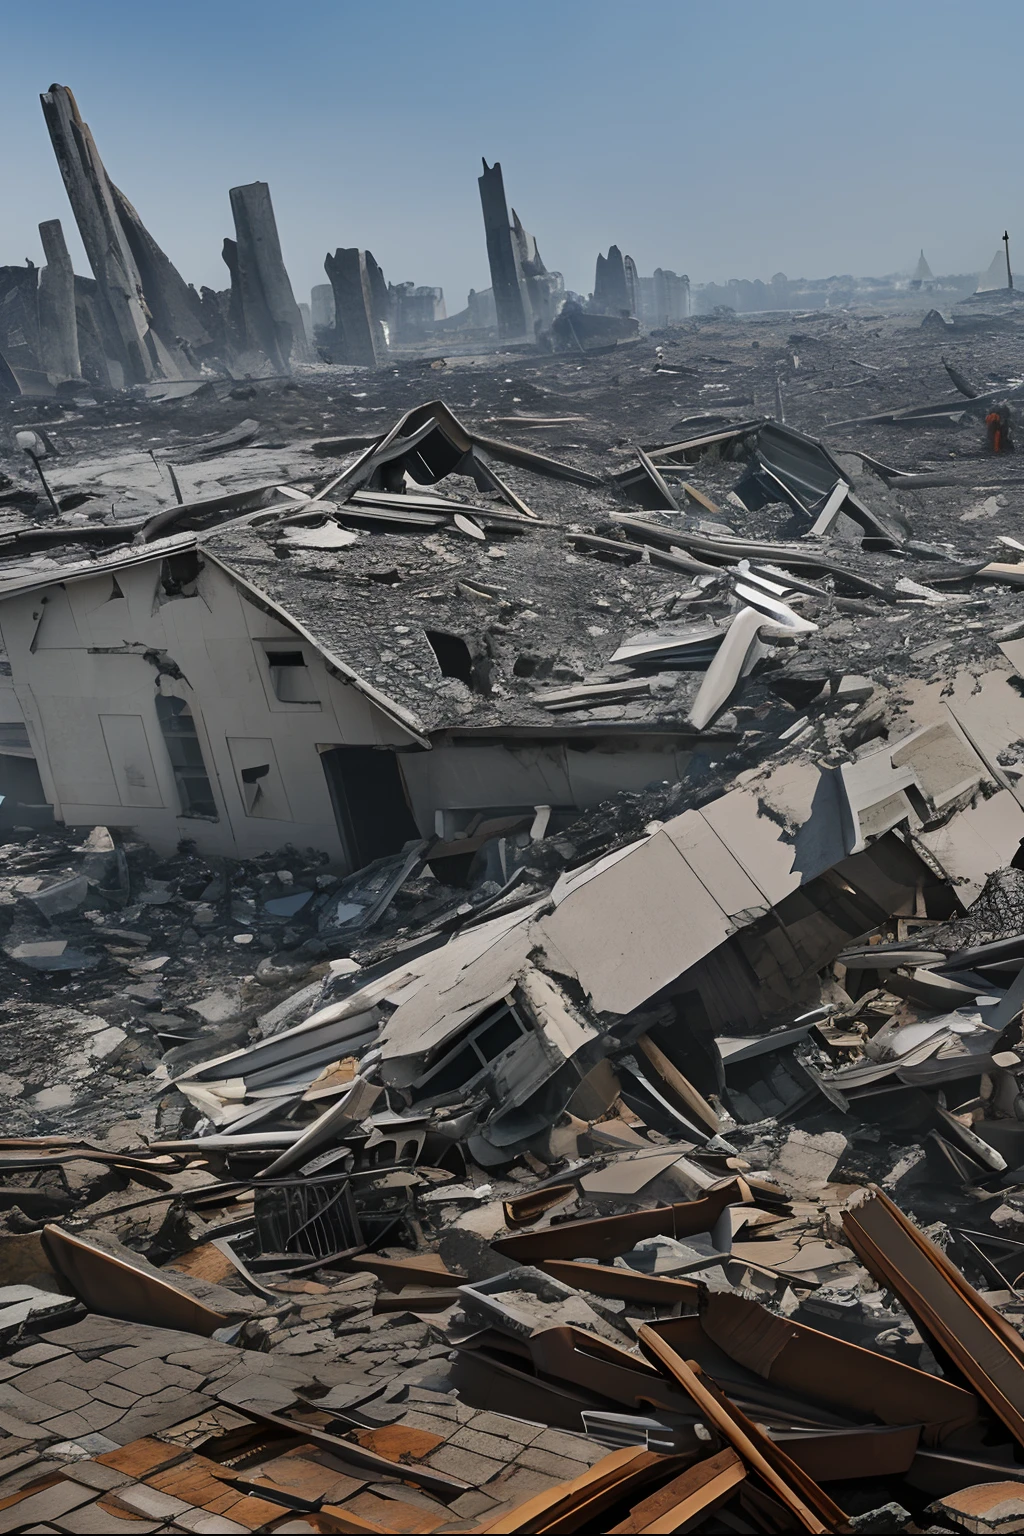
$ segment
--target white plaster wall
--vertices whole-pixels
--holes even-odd
[[[91,577],[8,599],[0,605],[0,629],[11,663],[15,695],[26,720],[45,790],[59,818],[71,824],[129,826],[158,848],[170,850],[187,837],[205,851],[248,855],[290,843],[323,849],[341,867],[346,861],[317,747],[335,745],[403,745],[410,739],[358,691],[331,675],[317,650],[244,598],[225,572],[208,563],[199,576],[196,596],[167,599],[159,586],[160,560],[117,571]],[[158,686],[189,701],[219,814],[218,820],[184,816],[154,702]],[[247,816],[230,743],[270,740],[283,786],[285,817]],[[274,696],[259,642],[268,640],[303,650],[319,704],[285,704]],[[160,679],[145,650],[163,653],[182,672],[184,680]],[[103,717],[139,716],[142,726],[106,721]]]
[[[415,817],[423,832],[432,830],[434,809],[479,810],[547,804],[583,808],[602,802],[620,789],[639,790],[656,781],[680,779],[691,754],[673,747],[653,748],[624,741],[613,750],[597,749],[582,751],[567,744],[538,745],[464,741],[458,744],[439,745],[427,753],[402,753],[399,759]]]

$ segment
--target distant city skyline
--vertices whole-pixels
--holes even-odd
[[[403,0],[376,9],[298,0],[285,11],[262,0],[146,7],[120,0],[51,0],[44,17],[7,1],[2,13],[7,65],[0,107],[0,264],[42,263],[37,223],[60,217],[79,273],[88,270],[37,100],[53,81],[72,88],[110,174],[189,283],[227,288],[220,243],[232,232],[228,188],[252,180],[268,181],[295,296],[306,301],[328,251],[349,244],[371,249],[389,281],[443,286],[449,314],[490,281],[476,181],[483,156],[502,163],[508,199],[570,290],[592,291],[596,254],[615,242],[648,275],[657,265],[688,274],[694,283],[912,272],[922,247],[935,275],[985,271],[1006,227],[1017,250],[1015,186],[994,146],[1015,143],[1016,64],[1024,37],[1024,8],[993,0],[982,27],[950,0],[887,7],[875,0],[818,7],[809,0],[784,0],[771,8],[741,0],[727,11],[649,0],[630,10],[599,0],[521,0],[509,26],[496,8],[443,0],[428,12]]]

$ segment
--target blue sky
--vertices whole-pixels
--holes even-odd
[[[708,279],[879,273],[910,268],[922,245],[936,273],[986,268],[1007,225],[1024,270],[1024,224],[1016,165],[1024,6],[995,0],[976,8],[956,0],[732,0],[724,5],[608,0],[417,0],[266,3],[262,0],[127,4],[122,0],[48,0],[44,7],[0,0],[3,81],[0,108],[0,264],[41,259],[36,225],[60,216],[81,272],[86,269],[37,98],[54,81],[72,87],[110,173],[188,281],[225,287],[220,241],[232,232],[227,188],[256,178],[269,181],[286,258],[298,297],[323,278],[323,254],[341,244],[369,247],[391,280],[444,285],[450,313],[489,282],[476,183],[482,154],[503,164],[507,192],[546,260],[574,289],[591,290],[596,252],[616,241],[647,272],[660,265]]]

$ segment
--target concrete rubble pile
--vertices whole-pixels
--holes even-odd
[[[854,314],[701,320],[596,356],[557,351],[390,367],[354,373],[322,368],[158,399],[148,390],[3,405],[0,459],[0,932],[4,1057],[0,1068],[0,1532],[1024,1531],[1024,631],[1012,447],[1020,323],[1009,309],[963,340],[946,369],[936,328]],[[505,248],[499,167],[484,167],[509,311],[528,284],[534,316],[554,287],[518,218]],[[148,249],[74,119],[63,120],[86,189],[114,214],[135,262]],[[118,346],[185,372],[187,348],[125,302]],[[375,290],[368,253],[338,250],[334,299]],[[602,270],[608,320],[636,273],[614,247]]]

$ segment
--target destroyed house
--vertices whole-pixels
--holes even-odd
[[[204,851],[244,856],[288,844],[321,848],[340,867],[355,868],[397,851],[410,839],[435,838],[435,857],[471,855],[488,837],[576,813],[617,791],[680,780],[696,753],[720,752],[735,740],[729,728],[698,731],[687,721],[700,677],[647,660],[644,634],[653,604],[672,595],[672,577],[647,566],[629,578],[617,566],[576,553],[562,523],[535,514],[522,496],[555,501],[540,472],[514,466],[515,492],[481,454],[471,467],[491,490],[468,500],[421,491],[477,451],[442,409],[422,408],[313,499],[298,493],[211,527],[168,531],[190,520],[187,506],[162,514],[145,541],[68,564],[30,562],[0,584],[0,627],[10,670],[1,707],[23,780],[26,750],[35,758],[40,782],[35,796],[67,824],[129,827],[157,848],[170,849],[185,837]],[[687,647],[693,637],[677,625],[654,644]],[[722,638],[713,625],[701,628],[699,657]],[[0,756],[10,795],[13,758]],[[630,665],[615,660],[627,640]]]

